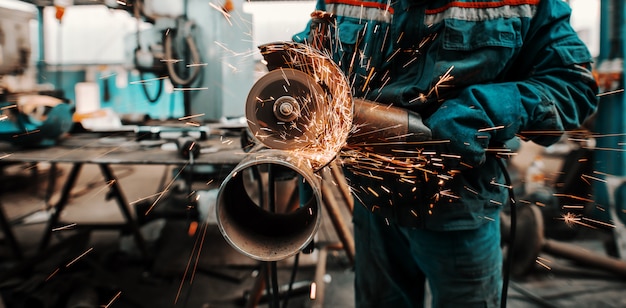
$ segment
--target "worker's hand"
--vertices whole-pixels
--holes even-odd
[[[451,164],[463,162],[472,166],[476,166],[484,163],[486,156],[486,150],[491,140],[490,129],[485,129],[490,126],[488,117],[481,108],[466,105],[460,100],[453,99],[444,102],[440,108],[425,120],[425,124],[431,129],[433,140],[445,140],[449,142],[443,144],[439,150],[447,157],[461,157],[456,159],[453,158],[446,161]],[[455,166],[448,166],[451,168],[457,167]]]

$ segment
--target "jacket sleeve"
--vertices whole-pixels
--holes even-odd
[[[547,146],[557,141],[565,130],[577,129],[587,117],[594,111],[597,104],[597,87],[589,68],[589,64],[579,63],[566,66],[554,66],[523,81],[487,84],[471,86],[462,91],[459,96],[443,104],[441,108],[445,108],[449,105],[460,104],[466,107],[468,112],[482,111],[484,119],[476,121],[482,125],[474,128],[481,131],[491,131],[491,142],[502,143],[518,135],[542,145]],[[463,109],[457,109],[461,114]]]
[[[309,34],[310,33],[312,20],[309,20],[306,25],[305,29],[302,31],[293,35],[292,37],[292,41],[299,43],[307,43]],[[315,6],[315,10],[324,11],[326,10],[325,0],[318,0]]]
[[[492,142],[503,143],[516,135],[520,135],[537,143],[546,146],[558,141],[563,131],[578,128],[588,116],[594,112],[597,105],[597,85],[590,71],[591,56],[586,47],[569,24],[570,9],[567,4],[560,1],[541,1],[536,15],[530,22],[529,31],[524,39],[524,46],[515,65],[509,71],[511,75],[528,72],[513,81],[474,85],[463,89],[458,96],[443,103],[439,110],[432,115],[428,122],[434,126],[432,134],[436,137],[441,134],[455,142],[465,142],[469,139],[454,140],[455,136],[447,136],[453,132],[441,132],[449,127],[434,122],[444,121],[461,122],[466,124],[464,133],[458,134],[460,138],[475,138],[478,133],[484,135],[481,142],[484,147],[485,138]],[[456,115],[442,115],[444,109],[455,110]],[[454,105],[454,109],[447,108]]]

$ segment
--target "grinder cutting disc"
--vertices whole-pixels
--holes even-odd
[[[254,85],[249,93],[246,104],[246,116],[250,130],[257,139],[269,148],[284,150],[293,150],[305,148],[316,142],[315,138],[321,133],[317,131],[323,129],[323,125],[316,125],[316,112],[326,104],[327,96],[324,90],[308,74],[295,69],[283,68],[274,70],[260,78]]]

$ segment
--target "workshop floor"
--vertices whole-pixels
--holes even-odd
[[[20,271],[5,281],[0,281],[0,307],[181,307],[243,307],[255,283],[260,267],[258,263],[238,253],[227,245],[214,224],[196,230],[196,236],[190,234],[189,221],[182,215],[177,219],[156,219],[144,224],[142,230],[149,241],[149,251],[153,257],[151,262],[144,262],[129,235],[121,235],[115,231],[93,231],[88,237],[69,229],[55,232],[56,238],[64,238],[67,245],[58,244],[58,240],[37,260],[36,250],[44,225],[39,222],[46,218],[31,214],[26,220],[30,224],[13,227],[25,257],[20,263],[14,259],[6,245],[0,247],[0,276],[21,266]],[[513,308],[536,307],[626,307],[626,299],[623,295],[626,280],[611,273],[577,265],[567,260],[542,255],[551,269],[539,266],[524,278],[511,281],[508,306]],[[63,216],[63,221],[80,223],[85,221],[100,222],[121,221],[121,216],[114,202],[106,200],[106,186],[95,166],[85,166],[68,207]],[[25,166],[9,166],[1,183],[1,201],[11,221],[45,207],[45,181],[41,179],[39,185],[33,182],[32,172],[20,170]],[[330,251],[325,279],[324,307],[354,307],[352,280],[354,275],[343,251]],[[161,175],[169,173],[161,166],[113,166],[127,198],[132,204],[141,203],[144,198],[151,197],[159,191]],[[289,307],[310,307],[309,288],[313,279],[318,253],[301,256]],[[604,255],[606,244],[611,242],[610,234],[599,231],[583,230],[571,243]],[[287,285],[293,270],[292,258],[278,263],[278,280],[280,285]],[[324,217],[317,242],[336,242],[337,238],[328,218]],[[36,173],[42,175],[46,173],[46,165],[39,165]],[[67,172],[61,172],[57,186],[57,192]],[[269,305],[262,301],[261,307]],[[51,199],[59,198],[56,193]],[[344,217],[349,225],[348,215]]]

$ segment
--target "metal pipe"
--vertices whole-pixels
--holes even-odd
[[[600,269],[603,269],[615,274],[626,277],[626,262],[620,260],[612,257],[599,254],[585,249],[578,246],[549,239],[544,239],[542,246],[542,250],[545,252],[554,256],[566,258],[577,262],[586,265]]]
[[[319,177],[315,175],[304,159],[284,151],[274,150],[263,150],[253,153],[249,153],[221,184],[217,199],[216,210],[218,226],[222,234],[230,245],[247,256],[260,261],[275,261],[284,259],[297,253],[311,242],[320,224],[321,204],[322,200]],[[266,171],[272,168],[273,176],[277,179],[281,177],[298,177],[302,180],[300,189],[313,191],[308,200],[301,200],[302,206],[293,211],[278,211],[289,206],[276,203],[277,212],[271,212],[261,207],[264,201],[254,200],[253,191],[246,190],[245,175],[256,170],[262,170]],[[270,191],[268,198],[274,199],[276,195]]]
[[[543,220],[541,211],[535,206],[525,205],[518,208],[520,212],[518,224],[521,227],[520,234],[516,236],[516,243],[523,237],[525,245],[522,250],[518,249],[514,250],[513,259],[514,266],[517,266],[517,273],[524,273],[533,265],[540,252],[544,252],[551,255],[568,259],[592,267],[605,270],[620,276],[626,277],[626,262],[619,260],[619,259],[587,250],[575,245],[544,238],[543,229]],[[506,231],[510,225],[510,221],[509,217],[505,215],[501,215],[501,221],[502,239],[505,241],[509,240],[509,235]],[[521,254],[519,257],[515,254]]]
[[[355,252],[355,247],[354,240],[347,226],[344,222],[333,192],[330,188],[328,181],[328,177],[327,172],[323,174],[324,179],[322,186],[322,194],[323,202],[337,234],[349,259],[351,264],[354,264]]]

